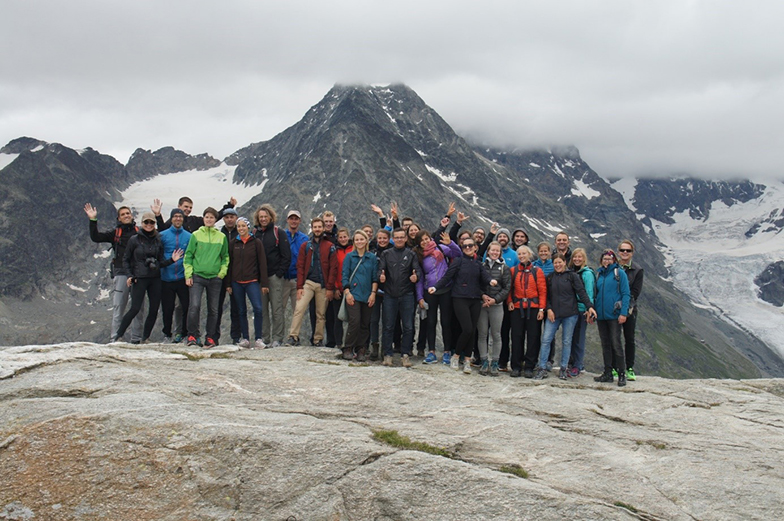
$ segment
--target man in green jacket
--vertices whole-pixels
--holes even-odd
[[[192,234],[184,259],[186,284],[190,289],[190,304],[188,312],[188,345],[201,345],[199,327],[202,294],[206,288],[208,309],[204,349],[216,346],[218,306],[222,280],[227,273],[229,261],[227,236],[214,227],[219,212],[210,206],[203,211],[204,225]]]

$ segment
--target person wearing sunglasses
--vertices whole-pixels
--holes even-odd
[[[123,266],[128,275],[127,285],[131,288],[131,308],[124,316],[117,332],[113,340],[118,342],[141,309],[146,295],[149,301],[149,307],[142,334],[142,342],[147,343],[156,321],[161,300],[162,289],[161,268],[169,266],[179,260],[184,254],[182,249],[175,250],[170,259],[165,259],[163,244],[156,229],[156,219],[154,213],[148,212],[142,216],[142,229],[129,240],[123,258]]]
[[[625,355],[621,342],[621,329],[627,318],[630,300],[630,294],[628,280],[626,273],[618,264],[615,252],[608,248],[602,254],[600,260],[601,266],[598,271],[595,304],[597,315],[597,325],[602,347],[604,370],[602,374],[593,379],[598,382],[610,384],[614,380],[613,369],[617,370],[619,387],[626,386],[626,368]]]
[[[461,331],[456,343],[456,348],[450,360],[451,369],[459,370],[459,361],[461,356],[465,361],[463,370],[464,374],[472,374],[470,359],[473,349],[475,334],[483,301],[484,288],[488,286],[497,286],[498,282],[491,278],[490,274],[477,257],[477,245],[472,237],[464,240],[461,246],[463,255],[453,260],[443,277],[427,290],[430,295],[452,283],[452,302],[456,318],[461,327]]]
[[[630,296],[629,311],[625,321],[622,325],[626,366],[626,379],[629,381],[636,381],[636,375],[634,370],[636,349],[635,340],[635,334],[638,308],[637,303],[642,290],[644,274],[643,269],[638,264],[632,265],[632,259],[635,247],[631,240],[627,239],[619,244],[618,251],[619,263],[627,275],[630,291]]]

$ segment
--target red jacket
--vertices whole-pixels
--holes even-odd
[[[514,304],[514,308],[519,309],[521,305],[525,308],[545,309],[547,300],[547,291],[546,278],[541,268],[529,264],[526,266],[518,265],[511,269],[512,284],[511,289],[507,298],[507,303],[511,302]],[[523,302],[524,298],[529,300]]]
[[[336,251],[338,263],[337,270],[338,275],[336,282],[336,289],[342,291],[342,281],[343,263],[346,256],[349,252],[353,251],[353,245],[349,245],[345,248],[341,248],[338,244],[336,247]]]
[[[322,238],[318,244],[322,271],[322,275],[324,280],[323,284],[327,291],[334,291],[336,288],[336,282],[338,279],[338,261],[334,244],[328,240]],[[301,245],[297,261],[297,289],[303,289],[306,280],[311,267],[313,253],[313,249],[316,245],[311,238]]]

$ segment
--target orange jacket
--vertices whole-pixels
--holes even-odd
[[[541,268],[528,264],[527,266],[519,265],[511,269],[512,284],[511,289],[506,301],[508,303],[513,303],[515,308],[519,309],[521,305],[525,308],[531,308],[546,309],[547,291],[546,278]]]

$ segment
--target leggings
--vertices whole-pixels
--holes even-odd
[[[458,298],[453,298],[453,306],[457,321],[461,327],[461,332],[458,338],[455,354],[460,355],[467,358],[471,357],[474,345],[475,333],[481,309],[482,300],[477,298]]]

